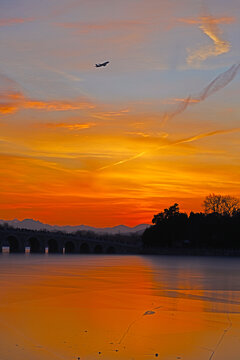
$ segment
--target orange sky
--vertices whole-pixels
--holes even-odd
[[[31,218],[52,224],[83,224],[97,226],[124,224],[133,226],[139,223],[150,223],[154,215],[175,202],[179,202],[181,211],[200,211],[204,197],[212,192],[240,196],[240,174],[239,157],[240,153],[239,98],[240,85],[238,70],[229,82],[204,98],[201,93],[211,82],[239,62],[239,20],[237,16],[237,2],[230,0],[231,6],[221,5],[215,0],[203,11],[196,1],[172,1],[164,5],[154,0],[128,3],[105,0],[78,3],[60,0],[58,4],[45,6],[35,1],[23,0],[21,8],[5,2],[0,20],[1,33],[0,38],[2,56],[0,70],[0,219]],[[107,60],[111,61],[106,68],[95,68],[93,64]]]

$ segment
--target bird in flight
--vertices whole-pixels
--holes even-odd
[[[105,67],[108,63],[109,65],[109,61],[107,61],[103,63],[95,64],[95,67]]]

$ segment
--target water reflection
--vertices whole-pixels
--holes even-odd
[[[87,255],[81,256],[17,255],[1,254],[0,259],[0,326],[1,336],[0,359],[5,360],[14,359],[27,360],[78,359],[141,359],[152,359],[157,357],[163,359],[209,359],[225,329],[232,323],[231,327],[214,355],[219,360],[238,360],[240,348],[239,336],[240,324],[239,318],[240,288],[240,261],[236,259],[148,256],[101,256]]]

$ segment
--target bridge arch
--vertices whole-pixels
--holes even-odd
[[[82,243],[80,247],[80,253],[85,254],[86,254],[90,253],[90,249],[88,244],[86,243]]]
[[[94,253],[97,254],[102,254],[103,253],[103,249],[102,245],[98,244],[94,247]]]
[[[37,253],[41,252],[41,247],[40,243],[38,239],[34,237],[32,237],[29,239],[30,253]]]
[[[16,237],[11,235],[12,236],[8,236],[7,239],[9,246],[9,252],[11,253],[15,253],[20,252],[20,246],[19,241]]]
[[[106,254],[115,254],[116,253],[116,249],[112,246],[110,246],[108,247],[106,252],[108,253]]]
[[[48,242],[48,253],[59,253],[59,245],[57,240],[55,239],[49,239]]]
[[[70,253],[75,253],[76,251],[75,245],[73,241],[67,241],[65,244],[65,254]]]

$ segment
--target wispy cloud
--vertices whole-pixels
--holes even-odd
[[[211,20],[211,24],[216,24],[214,25],[221,24],[231,24],[235,22],[237,18],[233,17],[226,16],[218,17],[213,17],[209,15],[206,16],[202,16],[198,18],[179,18],[178,21],[188,24],[195,24],[202,25],[202,23],[209,21],[209,19]]]
[[[16,112],[18,108],[14,105],[10,104],[1,104],[0,102],[0,114],[4,114],[3,115],[7,114],[11,114]]]
[[[202,16],[196,19],[180,18],[179,21],[186,24],[194,25],[196,24],[203,32],[206,35],[214,42],[210,45],[204,46],[198,49],[193,51],[191,50],[187,58],[187,64],[192,65],[197,64],[205,60],[209,57],[216,56],[226,53],[230,51],[231,46],[230,42],[226,41],[221,37],[222,33],[217,24],[230,24],[235,21],[235,17],[214,17],[210,15],[205,15],[207,16]]]
[[[128,109],[122,109],[124,110],[114,111],[106,111],[96,112],[92,114],[93,117],[102,120],[110,120],[116,117],[117,118],[122,117],[128,114],[130,110]]]
[[[92,102],[87,99],[83,98],[78,98],[70,101],[64,100],[49,100],[49,101],[33,99],[26,97],[23,93],[19,91],[15,91],[12,89],[8,89],[0,92],[0,114],[9,114],[14,113],[22,109],[31,109],[51,112],[56,111],[66,111],[88,109],[92,109],[96,106]]]
[[[21,24],[34,21],[36,19],[32,18],[8,18],[4,19],[0,19],[0,27],[7,26],[15,25],[17,24]]]
[[[59,26],[67,29],[71,29],[75,32],[80,33],[87,33],[97,31],[103,31],[124,30],[128,32],[129,28],[133,28],[141,26],[146,24],[146,22],[139,21],[133,20],[124,20],[120,21],[116,21],[98,22],[94,23],[74,22],[69,22],[56,24]]]
[[[149,137],[152,136],[148,133],[140,132],[127,131],[126,133],[127,135],[131,135],[143,137],[147,138],[145,137]]]
[[[197,103],[201,101],[199,99],[195,99],[191,98],[190,99],[186,98],[172,98],[174,99],[169,99],[165,101],[166,104],[170,104],[183,103]]]
[[[47,123],[45,124],[41,124],[45,127],[50,128],[62,128],[72,130],[81,130],[90,128],[96,125],[95,123],[76,123],[72,124],[66,123]]]
[[[74,110],[87,109],[91,109],[95,107],[94,105],[82,99],[77,100],[73,101],[66,101],[62,100],[54,101],[42,101],[29,99],[25,99],[21,105],[23,108],[28,109],[44,110],[49,111],[65,111]]]

